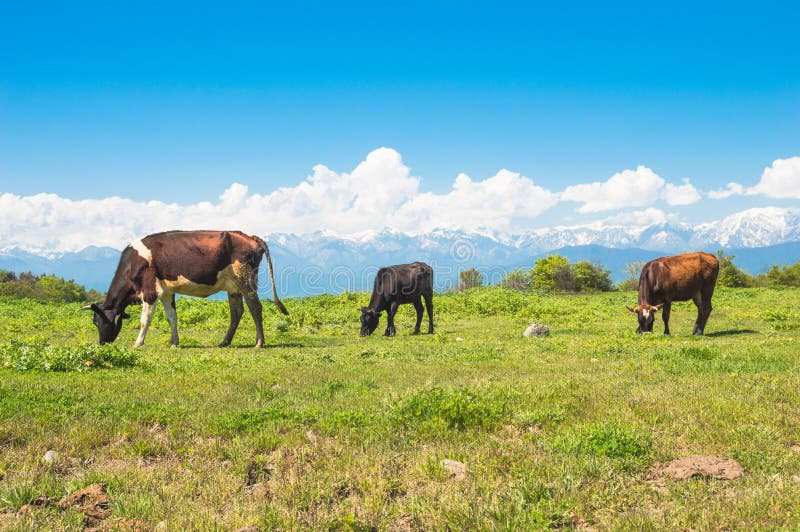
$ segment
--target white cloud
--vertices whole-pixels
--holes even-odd
[[[800,157],[793,157],[786,159],[778,159],[773,162],[772,166],[765,168],[762,174],[760,182],[756,185],[748,190],[748,194],[762,194],[769,197],[776,198],[781,198],[800,199]]]
[[[697,189],[685,178],[683,185],[675,185],[667,183],[661,193],[661,197],[668,205],[675,206],[680,206],[692,204],[701,199],[701,196]]]
[[[724,199],[734,195],[762,195],[773,198],[784,199],[800,199],[800,157],[793,157],[786,159],[776,159],[771,166],[765,168],[758,183],[752,187],[746,188],[741,184],[733,182],[729,183],[725,189],[710,191],[707,195],[712,199]]]
[[[700,195],[695,187],[685,180],[683,185],[678,186],[666,183],[664,179],[647,167],[639,165],[636,170],[627,170],[615,174],[606,181],[569,186],[561,194],[561,199],[565,201],[575,201],[583,204],[578,208],[578,212],[585,213],[592,213],[618,209],[628,207],[644,207],[652,204],[661,198],[670,205],[688,205],[700,199]]]
[[[468,230],[487,228],[506,231],[518,227],[520,222],[533,219],[557,203],[557,195],[534,184],[532,180],[521,175],[504,169],[494,176],[483,181],[473,181],[468,175],[461,173],[456,179],[450,191],[446,194],[421,193],[400,208],[396,217],[398,229],[414,232],[437,227],[456,227]]]
[[[182,205],[157,201],[141,202],[115,197],[98,200],[72,200],[49,194],[22,197],[14,194],[0,194],[0,248],[16,247],[45,252],[77,251],[89,245],[120,247],[139,236],[163,230],[204,228],[235,229],[261,235],[274,232],[308,233],[322,229],[345,235],[389,227],[406,232],[420,232],[436,227],[474,229],[513,229],[518,222],[534,218],[557,202],[557,197],[519,174],[505,170],[483,181],[474,181],[464,174],[459,175],[447,195],[419,191],[420,179],[413,177],[397,151],[386,148],[372,151],[351,173],[338,173],[322,165],[315,166],[311,175],[297,186],[282,188],[266,194],[252,194],[246,185],[234,183],[220,195],[219,201]]]
[[[744,195],[746,191],[744,187],[738,183],[730,182],[725,189],[712,190],[708,192],[708,197],[712,199],[724,199],[729,197],[733,195]]]

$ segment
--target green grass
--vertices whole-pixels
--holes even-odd
[[[0,529],[76,529],[82,525],[81,513],[44,504],[18,514],[19,508],[39,496],[59,497],[98,481],[107,484],[112,518],[137,518],[152,527],[164,521],[169,529],[234,529],[253,524],[263,529],[381,530],[401,524],[430,529],[527,529],[574,528],[585,522],[599,529],[794,529],[800,521],[800,451],[800,311],[800,289],[718,289],[705,337],[690,336],[696,311],[691,303],[674,303],[669,338],[658,318],[655,334],[635,335],[636,321],[623,306],[636,301],[633,293],[566,296],[523,294],[492,287],[435,296],[437,334],[413,336],[413,307],[400,307],[396,338],[382,338],[385,315],[374,337],[359,338],[358,307],[368,301],[365,293],[286,301],[291,315],[283,318],[266,302],[267,348],[255,351],[253,322],[247,313],[231,348],[216,348],[227,330],[227,302],[186,299],[177,301],[182,348],[169,349],[169,328],[159,308],[143,348],[130,349],[138,331],[138,308],[113,346],[96,347],[96,331],[81,306],[0,298]],[[690,454],[715,454],[740,460],[746,473],[736,481],[698,480],[671,482],[658,491],[647,481],[650,465]],[[470,474],[458,480],[441,466],[444,458],[465,462]],[[521,333],[530,322],[546,323],[551,336],[526,340]],[[58,451],[57,461],[47,465],[40,459],[49,448]]]

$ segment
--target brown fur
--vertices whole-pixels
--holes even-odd
[[[228,291],[231,310],[231,324],[222,345],[229,345],[243,312],[242,296],[247,303],[256,325],[257,335],[256,346],[263,346],[262,308],[257,294],[258,282],[257,275],[262,255],[266,252],[275,304],[283,314],[289,314],[277,295],[268,247],[261,238],[236,231],[170,231],[147,236],[124,250],[104,303],[89,307],[96,312],[95,322],[100,332],[100,342],[114,341],[127,305],[143,304],[142,329],[136,345],[142,344],[152,313],[152,307],[160,299],[167,310],[173,335],[172,344],[177,345],[177,330],[174,317],[174,293],[204,297],[220,291]],[[116,324],[116,333],[110,328],[109,323]]]
[[[652,319],[643,321],[642,317],[663,309],[662,317],[665,327],[665,334],[670,334],[668,325],[672,301],[680,301],[693,300],[699,310],[693,334],[703,334],[704,329],[712,308],[711,302],[719,270],[719,261],[713,254],[699,252],[658,258],[646,263],[642,270],[639,283],[638,307],[628,309],[638,314],[640,325],[640,332],[650,332],[652,328]]]

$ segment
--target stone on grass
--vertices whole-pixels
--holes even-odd
[[[42,457],[42,461],[47,464],[51,464],[55,462],[56,461],[58,457],[58,453],[56,451],[52,450],[48,450]]]
[[[523,336],[527,338],[549,336],[549,329],[546,325],[538,324],[534,323],[527,327],[523,334]]]
[[[443,467],[449,472],[450,472],[451,476],[457,480],[460,480],[466,477],[468,470],[465,464],[461,462],[454,460],[449,459],[445,459],[442,463]]]

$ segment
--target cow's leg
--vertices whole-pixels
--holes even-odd
[[[703,318],[705,314],[704,304],[702,295],[699,291],[693,298],[693,301],[697,307],[698,311],[696,322],[695,322],[693,331],[693,335],[702,335],[703,333],[704,322]]]
[[[166,317],[171,329],[171,347],[178,347],[179,339],[177,327],[177,317],[174,294],[169,294],[163,293],[160,298],[164,308]]]
[[[144,301],[142,303],[142,310],[140,322],[140,331],[133,347],[140,347],[144,342],[144,340],[151,322],[156,307],[155,302],[151,303]]]
[[[263,347],[264,343],[263,320],[262,315],[262,304],[256,292],[244,296],[247,305],[255,324],[256,332],[256,342],[255,347],[259,348]]]
[[[420,327],[424,311],[422,302],[420,297],[413,302],[414,307],[416,311],[416,322],[413,333],[411,333],[415,335],[420,333]]]
[[[671,309],[671,300],[664,303],[662,310],[662,317],[664,325],[664,335],[670,335],[669,326],[669,321]]]
[[[234,294],[230,293],[228,298],[230,313],[230,321],[229,328],[220,346],[221,347],[225,347],[229,346],[239,325],[242,316],[244,312],[244,306],[241,294]]]
[[[701,321],[698,322],[699,328],[699,332],[696,334],[702,335],[704,334],[704,330],[711,313],[713,306],[712,308],[711,297],[702,297],[703,309],[703,313]]]
[[[387,310],[387,327],[384,336],[394,336],[396,333],[396,329],[394,323],[394,317],[397,311],[398,307],[398,302],[391,302]]]
[[[433,334],[434,330],[433,309],[432,295],[425,294],[424,298],[428,316],[429,323],[428,334]]]

